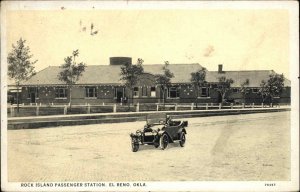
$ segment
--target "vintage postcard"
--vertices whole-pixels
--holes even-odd
[[[8,191],[299,191],[299,3],[295,1],[178,1],[174,2],[166,1],[1,1],[1,190]]]

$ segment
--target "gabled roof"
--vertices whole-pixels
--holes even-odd
[[[190,83],[191,75],[192,72],[195,72],[203,68],[200,64],[170,64],[168,67],[168,68],[174,75],[174,76],[171,80],[172,83]],[[145,72],[152,74],[163,74],[163,73],[162,69],[164,65],[160,64],[161,65],[153,64],[151,65],[143,65],[144,69],[144,73]]]
[[[85,85],[101,84],[104,85],[114,85],[121,84],[120,77],[120,65],[91,65],[86,67],[86,69],[82,76],[76,84]],[[208,82],[218,82],[218,78],[222,76],[233,79],[235,82],[230,86],[235,87],[239,87],[247,79],[249,79],[249,83],[248,87],[260,87],[261,81],[268,79],[270,74],[275,72],[272,70],[250,70],[248,71],[223,71],[221,74],[217,71],[207,71],[206,80]],[[66,84],[58,79],[58,75],[61,70],[59,66],[50,66],[42,70],[21,85],[63,85]],[[172,83],[189,83],[191,76],[190,74],[199,70],[203,67],[199,64],[170,64],[169,67],[170,71],[174,74],[174,78],[170,79]],[[156,74],[161,74],[163,73],[162,69],[164,65],[162,64],[148,64],[143,65],[145,73]],[[286,86],[291,86],[291,80],[285,79],[284,84]]]
[[[76,84],[107,84],[111,85],[116,84],[121,84],[120,77],[120,65],[90,65],[86,67],[85,71]],[[61,70],[59,66],[50,66],[42,70],[32,77],[27,81],[22,84],[25,85],[61,85],[66,84],[58,79],[58,75]],[[186,83],[190,82],[190,73],[200,70],[202,66],[198,64],[170,64],[169,67],[170,71],[174,73],[174,78],[170,81],[173,83]],[[160,64],[156,64],[148,65],[143,65],[145,73],[156,74],[162,74],[162,69],[164,65]]]
[[[246,87],[260,87],[260,85],[262,81],[263,80],[267,81],[267,78],[268,80],[270,74],[275,73],[273,70],[251,70],[247,71],[223,71],[220,73],[217,71],[208,71],[206,77],[206,81],[209,82],[218,82],[218,78],[222,76],[225,76],[226,78],[230,78],[235,82],[230,86],[233,87],[240,87],[242,83],[246,81],[246,79],[249,79],[249,85]],[[291,85],[291,81],[285,78],[284,85],[290,87]]]

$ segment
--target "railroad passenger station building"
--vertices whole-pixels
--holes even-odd
[[[192,64],[169,64],[169,70],[175,75],[171,80],[172,85],[166,91],[166,103],[219,103],[221,100],[221,96],[216,89],[218,85],[218,78],[223,76],[234,80],[227,98],[239,103],[262,103],[261,97],[258,92],[262,80],[266,81],[271,73],[276,73],[272,70],[231,71],[224,71],[221,64],[217,71],[207,71],[206,76],[207,85],[196,89],[191,83],[191,73],[199,70],[203,68],[200,64],[194,63]],[[119,103],[131,98],[131,92],[125,87],[120,79],[120,67],[127,62],[131,64],[133,60],[129,57],[111,57],[109,65],[88,65],[83,73],[72,89],[72,104],[87,104]],[[42,70],[25,82],[23,82],[19,91],[20,95],[20,103],[28,104],[33,103],[52,104],[64,104],[69,103],[69,91],[66,84],[58,79],[58,75],[61,70],[59,66],[50,66]],[[159,85],[155,84],[155,74],[162,74],[164,64],[152,64],[154,65],[144,64],[144,72],[139,78],[139,80],[133,90],[134,103],[161,103],[163,99],[163,95]],[[280,97],[276,98],[274,102],[286,103],[290,103],[291,82],[285,78],[284,85],[284,89]],[[241,84],[247,79],[249,79],[248,92],[244,98],[240,91]],[[9,86],[13,87],[13,83]]]

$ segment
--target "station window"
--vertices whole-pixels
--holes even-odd
[[[66,98],[67,96],[67,89],[65,88],[56,88],[55,91],[55,97],[58,98]]]
[[[97,97],[97,91],[96,87],[85,87],[85,97],[89,98],[93,98]]]
[[[151,87],[151,94],[150,92],[151,97],[156,97],[156,88],[155,87]]]
[[[35,94],[35,98],[39,98],[39,91],[38,87],[30,87],[29,86],[28,90],[27,94],[28,93],[27,97],[30,98],[31,98],[32,94]]]
[[[254,93],[258,93],[259,91],[259,89],[257,88],[253,88],[252,91]]]
[[[199,96],[204,97],[209,97],[209,88],[207,87],[202,87],[201,90],[201,95]]]
[[[139,88],[138,87],[134,87],[134,91],[133,95],[134,97],[138,97],[139,95]]]
[[[168,98],[179,98],[179,91],[178,87],[170,87],[168,90]]]
[[[239,91],[239,89],[237,88],[233,88],[232,91],[234,93],[238,93]]]

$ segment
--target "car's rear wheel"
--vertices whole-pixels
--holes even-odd
[[[132,140],[131,144],[132,146],[132,152],[137,152],[139,148],[139,143],[135,141]]]
[[[160,146],[162,150],[166,149],[169,143],[169,139],[167,134],[163,134],[160,138]]]
[[[186,137],[184,132],[182,132],[180,136],[180,140],[179,143],[181,147],[184,147],[186,141]]]

